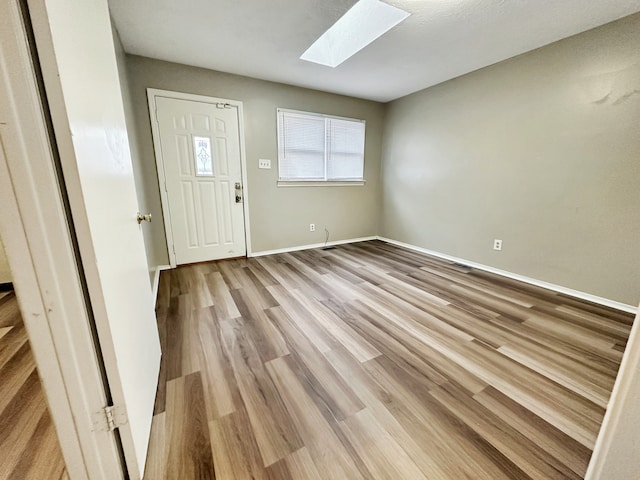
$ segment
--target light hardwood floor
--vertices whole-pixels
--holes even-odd
[[[412,479],[580,479],[584,475],[632,323],[630,315],[376,241],[260,258],[224,261],[187,266],[162,273],[157,308],[163,355],[146,475],[146,479]]]
[[[46,402],[15,296],[14,292],[0,292],[0,480],[19,480],[64,479],[68,478],[58,441]]]

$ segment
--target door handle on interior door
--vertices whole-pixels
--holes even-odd
[[[139,212],[137,212],[137,216],[136,217],[138,224],[140,224],[144,221],[151,222],[152,220],[152,216],[149,212],[149,214],[142,214]]]
[[[242,187],[240,182],[236,182],[235,185],[235,202],[237,203],[241,203],[242,201]]]

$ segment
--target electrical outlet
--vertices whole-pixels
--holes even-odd
[[[309,225],[309,231],[311,232],[315,232],[316,228],[316,225],[312,223],[310,224]]]
[[[502,240],[500,239],[494,239],[493,248],[493,249],[497,251],[501,251],[502,249]]]
[[[259,168],[262,169],[271,169],[271,160],[269,159],[259,159]]]

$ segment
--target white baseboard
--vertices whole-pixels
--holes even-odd
[[[253,252],[247,256],[251,257],[257,257],[269,255],[285,253],[304,250],[310,249],[321,248],[327,246],[331,246],[375,240],[379,238],[376,236],[371,236],[369,237],[365,237],[350,239],[333,241],[325,243],[308,244],[306,245],[291,247],[266,251]]]
[[[173,268],[169,265],[160,265],[156,267],[154,274],[153,284],[152,291],[154,303],[154,306],[157,301],[157,296],[158,292],[160,275],[161,271],[170,269]]]
[[[630,305],[608,299],[562,286],[524,276],[471,261],[427,249],[413,245],[379,236],[379,240],[415,251],[433,256],[499,275],[567,295],[594,303],[612,308],[634,314],[638,312],[638,306]]]
[[[423,253],[488,272],[560,293],[601,305],[634,314],[638,312],[638,306],[630,305],[566,287],[539,280],[457,257],[380,236],[365,237],[333,241],[326,243],[317,243],[264,251],[252,252],[247,255],[251,257],[257,257],[305,250],[366,241],[377,240]],[[161,265],[156,268],[153,285],[154,302],[157,298],[160,271],[172,268],[168,265]]]

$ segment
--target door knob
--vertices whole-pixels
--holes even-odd
[[[139,225],[140,224],[144,221],[149,222],[153,221],[152,220],[152,216],[149,212],[149,214],[141,214],[139,211],[136,218]]]

